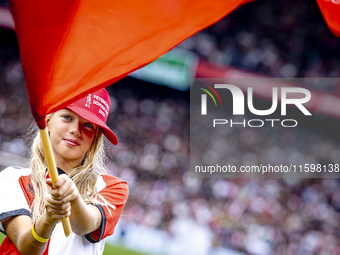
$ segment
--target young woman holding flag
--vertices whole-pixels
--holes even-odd
[[[26,169],[7,168],[0,173],[0,198],[1,202],[0,213],[0,230],[7,235],[0,249],[0,254],[73,254],[102,254],[104,247],[104,238],[112,234],[128,198],[128,187],[126,182],[110,175],[106,174],[104,166],[103,135],[112,143],[116,145],[118,141],[115,135],[105,123],[110,109],[110,99],[106,89],[100,89],[63,109],[47,116],[47,126],[54,156],[59,174],[58,180],[53,185],[47,170],[47,165],[43,150],[40,136],[37,132],[32,145],[32,155],[30,168]],[[69,216],[72,232],[69,237],[65,237],[61,220]]]

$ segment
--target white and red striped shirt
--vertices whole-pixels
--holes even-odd
[[[97,191],[105,198],[108,203],[115,206],[115,210],[108,206],[96,205],[102,215],[102,220],[100,228],[93,232],[84,236],[80,236],[73,233],[68,237],[65,236],[61,222],[57,224],[48,242],[47,247],[43,255],[57,255],[61,254],[70,255],[102,255],[105,243],[103,239],[108,236],[113,234],[116,225],[119,219],[128,197],[128,186],[126,182],[113,176],[107,175],[100,175],[97,180],[96,187]],[[31,210],[34,197],[34,193],[33,186],[30,179],[31,173],[31,169],[19,169],[10,167],[0,172],[0,231],[6,234],[1,221],[9,217],[21,215],[27,215],[32,217]],[[21,255],[7,236],[0,248],[0,254],[5,255]]]

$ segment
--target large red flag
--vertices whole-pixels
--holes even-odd
[[[151,0],[147,1],[133,0],[61,0],[57,1],[47,0],[9,0],[10,8],[14,18],[28,94],[33,115],[42,130],[45,126],[44,117],[48,114],[64,107],[71,102],[101,87],[107,86],[157,58],[191,35],[217,21],[243,3],[250,0],[217,0],[213,1],[201,0]]]
[[[334,35],[340,37],[340,0],[317,0],[319,7],[324,18],[325,19],[328,26]]]

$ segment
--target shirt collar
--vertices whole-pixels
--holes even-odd
[[[58,175],[65,174],[67,175],[68,174],[61,169],[57,167],[57,169]],[[49,172],[47,168],[46,171],[46,178],[51,178]]]
[[[63,170],[57,167],[58,175],[65,174],[67,175]]]

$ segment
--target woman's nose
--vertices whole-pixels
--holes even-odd
[[[79,135],[80,137],[80,132],[79,123],[76,121],[75,120],[73,124],[72,122],[72,126],[70,128],[70,133],[78,137]]]

